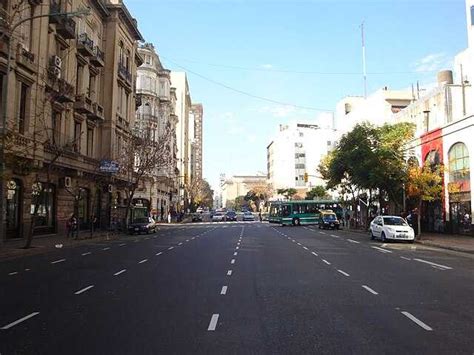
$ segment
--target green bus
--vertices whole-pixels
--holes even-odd
[[[270,203],[269,218],[268,216],[269,223],[277,223],[283,225],[299,225],[318,224],[320,211],[327,210],[331,210],[336,213],[339,219],[342,218],[342,209],[338,201],[330,200],[294,200],[292,201],[274,201]]]

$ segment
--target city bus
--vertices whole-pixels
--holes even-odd
[[[337,200],[294,200],[292,201],[274,201],[270,203],[269,218],[268,216],[269,223],[277,223],[283,225],[297,225],[318,224],[320,213],[322,211],[332,210],[340,220],[342,217],[342,208]]]

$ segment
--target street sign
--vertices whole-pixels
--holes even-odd
[[[119,170],[119,166],[118,162],[111,160],[101,160],[99,169],[101,172],[112,173],[117,173]]]

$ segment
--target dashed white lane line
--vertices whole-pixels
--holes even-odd
[[[86,252],[84,253],[80,254],[83,256],[91,255],[91,252]]]
[[[55,264],[60,263],[66,261],[66,259],[61,259],[51,262],[51,264]]]
[[[189,242],[189,239],[187,239],[186,242]]]
[[[110,247],[106,247],[101,250],[107,251],[105,250],[110,250]]]
[[[0,329],[5,330],[6,330],[13,327],[14,326],[35,316],[39,314],[41,312],[34,312],[30,314],[13,322],[6,325],[1,328]]]
[[[163,252],[159,252],[154,255],[158,256],[162,254],[162,253]]]
[[[352,243],[360,244],[360,242],[355,240],[349,239],[346,240]]]
[[[216,328],[219,316],[219,314],[213,314],[210,321],[208,328],[208,331],[214,331]]]
[[[179,245],[177,246],[180,246],[184,243],[181,242],[177,244]]]
[[[168,248],[168,250],[171,250],[175,248],[171,246],[171,247]]]
[[[238,250],[240,248],[238,246],[234,249]]]
[[[314,252],[311,253],[315,256],[318,256],[318,254]]]
[[[375,295],[379,295],[378,294],[376,291],[365,285],[362,285],[363,288],[369,292]]]
[[[232,259],[231,262],[231,264],[235,264],[235,259]]]
[[[16,275],[19,273],[16,271],[12,272],[11,272],[8,274],[9,276]]]
[[[194,237],[190,238],[193,240],[196,238]]]
[[[297,245],[301,246],[302,244],[298,242]]]
[[[94,285],[89,285],[91,286],[88,286],[82,289],[75,292],[74,294],[77,295],[81,294],[85,292],[94,287]]]
[[[304,246],[303,245],[303,249],[308,250],[308,248]]]
[[[318,232],[321,234],[326,235],[326,233],[324,232]]]
[[[324,259],[321,260],[328,265],[332,264],[331,263]]]
[[[342,270],[338,270],[340,269],[336,270],[343,275],[347,277],[351,276],[350,275]]]
[[[31,271],[29,270],[31,269],[27,268],[23,271]]]
[[[228,270],[227,275],[227,276],[231,276],[232,274],[232,270]]]
[[[296,241],[294,240],[291,241],[294,243],[296,243]]]
[[[331,237],[338,239],[340,239],[340,237],[336,235],[332,235],[331,233]]]
[[[437,267],[443,269],[447,270],[451,270],[453,268],[445,265],[439,264],[422,259],[414,258],[413,260],[423,263],[429,264],[429,265]]]
[[[385,253],[392,253],[392,251],[378,247],[374,246],[372,246],[372,248],[378,251]]]
[[[432,331],[433,329],[425,323],[420,320],[408,312],[404,311],[400,312],[419,326],[424,329],[428,331]]]
[[[123,243],[119,244],[119,247],[125,246],[126,244],[127,243]]]
[[[227,291],[228,286],[223,286],[221,290],[221,294],[220,292],[221,295],[225,295]]]
[[[405,257],[403,256],[399,257],[405,260],[411,261],[411,258]]]
[[[148,261],[148,259],[144,259],[139,262],[137,263],[140,264],[144,263]]]
[[[234,254],[232,255],[237,256],[238,252],[234,252]]]
[[[114,276],[117,276],[127,271],[125,270],[127,269],[123,269],[119,271],[114,274]]]

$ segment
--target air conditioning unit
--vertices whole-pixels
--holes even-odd
[[[69,188],[72,187],[72,179],[73,178],[65,176],[63,180],[63,184],[65,188]]]
[[[59,56],[55,55],[52,58],[51,63],[53,66],[60,69],[62,65],[62,60]]]
[[[58,67],[54,67],[50,69],[52,70],[51,71],[55,78],[56,77],[58,79],[62,78],[61,77],[61,69],[57,68]]]

